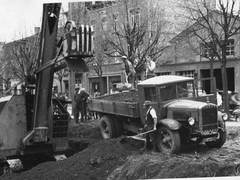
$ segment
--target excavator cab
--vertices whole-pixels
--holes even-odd
[[[93,57],[94,52],[93,35],[93,27],[88,25],[81,25],[78,29],[76,26],[74,21],[67,21],[65,27],[64,26],[65,33],[61,40],[62,44],[62,52],[66,64],[70,70],[81,72],[87,72],[88,68],[84,60],[84,58]]]

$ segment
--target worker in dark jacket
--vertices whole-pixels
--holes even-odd
[[[75,103],[74,110],[74,119],[76,124],[78,124],[79,120],[79,116],[80,106],[80,99],[79,95],[80,91],[79,92],[80,88],[78,87],[75,88],[74,103]]]
[[[157,123],[157,115],[155,110],[150,104],[152,103],[149,101],[145,101],[143,105],[143,107],[147,109],[145,122],[144,131],[148,131],[153,130],[155,131],[148,133],[145,135],[146,139],[144,148],[141,150],[145,150],[149,149],[150,146],[152,142],[153,147],[153,151],[157,151],[157,146],[156,137],[157,131],[156,133]]]
[[[85,88],[81,88],[80,91],[79,91],[75,94],[74,99],[76,103],[75,108],[74,118],[76,123],[78,123],[79,119],[79,111],[81,114],[81,123],[85,122],[86,118],[86,108],[87,104],[86,102],[89,96],[90,95],[86,92]]]

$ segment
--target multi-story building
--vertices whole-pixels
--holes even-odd
[[[126,21],[126,14],[130,17],[127,18],[129,20],[130,24],[134,22],[141,22],[142,20],[150,15],[150,9],[157,9],[157,13],[161,15],[159,21],[164,21],[164,25],[162,28],[162,32],[164,36],[165,41],[167,41],[183,30],[185,20],[183,14],[181,16],[175,12],[180,12],[182,7],[181,4],[182,1],[177,1],[172,0],[168,1],[160,0],[131,0],[129,1],[102,2],[74,3],[69,3],[69,19],[75,21],[78,27],[82,24],[89,24],[93,25],[95,33],[95,45],[97,46],[99,42],[110,36],[113,31],[112,28],[113,28],[112,24],[117,21]],[[107,63],[102,66],[103,73],[102,73],[104,88],[104,92],[110,92],[112,88],[112,84],[118,82],[122,82],[123,76],[123,66],[121,61],[119,57],[111,57],[113,58],[108,58]],[[99,89],[99,76],[93,69],[95,68],[90,68],[90,70],[87,74],[77,73],[71,78],[77,78],[74,80],[77,85],[80,82],[82,86],[83,86],[92,94]],[[142,80],[143,75],[138,73],[138,79]],[[127,44],[123,44],[123,48],[128,49]],[[150,29],[153,27],[149,26],[149,36],[151,32]],[[100,48],[96,47],[94,48],[98,50]],[[124,14],[123,11],[129,12]],[[97,55],[96,58],[100,58]]]
[[[162,63],[155,70],[156,75],[166,75],[173,74],[177,75],[193,77],[197,75],[200,78],[210,77],[210,72],[211,66],[210,60],[212,58],[213,62],[213,71],[216,81],[216,85],[219,90],[223,89],[222,81],[221,68],[221,63],[216,57],[212,57],[211,56],[211,49],[205,45],[198,41],[196,37],[194,39],[191,26],[180,33],[170,41],[171,43],[165,50],[159,60]],[[237,34],[228,39],[226,55],[227,53],[227,62],[226,64],[227,72],[228,90],[240,92],[240,84],[239,80],[240,76],[240,47],[239,40],[240,36],[238,32]],[[210,85],[206,85],[203,89],[210,89]],[[220,53],[220,48],[216,47],[218,50]],[[192,25],[196,27],[196,24]]]

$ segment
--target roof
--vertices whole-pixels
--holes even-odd
[[[165,75],[163,76],[158,76],[151,78],[150,78],[139,83],[138,85],[160,85],[174,83],[186,81],[190,81],[195,79],[194,78],[188,77],[179,76],[173,75]]]

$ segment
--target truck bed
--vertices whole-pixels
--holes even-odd
[[[138,92],[134,91],[135,92],[125,92],[108,95],[101,96],[94,98],[91,99],[88,104],[89,110],[92,111],[100,112],[105,113],[118,115],[130,117],[140,117],[139,109]]]

